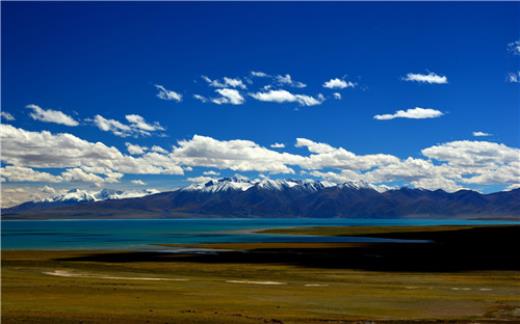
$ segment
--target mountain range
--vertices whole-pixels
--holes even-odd
[[[447,218],[520,218],[520,189],[484,194],[469,190],[460,190],[455,192],[410,188],[388,188],[375,186],[361,182],[350,182],[339,184],[309,180],[273,180],[269,179],[251,180],[233,177],[214,180],[201,184],[194,184],[171,191],[158,193],[150,192],[129,192],[109,190],[103,190],[93,193],[76,190],[42,201],[27,202],[15,207],[1,210],[3,219],[60,218],[162,218],[185,217],[285,217],[358,218],[362,217],[379,218],[414,217]]]

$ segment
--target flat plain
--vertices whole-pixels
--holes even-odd
[[[168,247],[158,247],[157,251],[62,250],[58,251],[2,251],[2,323],[293,323],[342,323],[368,321],[395,323],[408,322],[520,322],[520,262],[517,250],[520,226],[496,226],[491,227],[429,228],[386,229],[316,228],[285,229],[280,231],[332,235],[373,235],[427,240],[431,243],[396,244],[324,243],[249,243],[191,245],[186,247],[206,249],[211,248],[213,252],[180,254],[160,251]]]

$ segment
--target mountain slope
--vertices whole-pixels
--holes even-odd
[[[141,197],[159,192],[153,189],[140,190],[136,191],[127,191],[108,189],[104,189],[97,191],[92,191],[77,189],[67,190],[67,192],[55,195],[52,197],[41,200],[26,202],[11,208],[3,209],[1,213],[18,213],[36,210],[44,210],[52,208],[69,206],[69,207],[90,202],[95,202],[107,200],[133,198]]]
[[[4,218],[65,218],[86,217],[115,218],[138,217],[177,217],[182,216],[199,217],[363,217],[384,218],[407,217],[471,217],[486,218],[513,217],[520,218],[520,189],[484,195],[470,190],[462,190],[452,193],[441,190],[430,190],[405,188],[386,190],[363,183],[348,183],[336,185],[314,181],[288,180],[271,180],[265,179],[253,181],[234,178],[226,178],[181,188],[174,191],[158,193],[136,198],[71,201],[57,199],[50,205],[27,203],[17,207],[3,210]]]

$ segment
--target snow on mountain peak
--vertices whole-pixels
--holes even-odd
[[[104,189],[97,191],[92,191],[75,188],[67,191],[67,192],[55,195],[52,197],[43,199],[42,202],[58,202],[75,201],[79,202],[100,201],[114,199],[136,198],[158,193],[159,191],[155,189],[149,189],[133,191],[126,191],[110,189]]]
[[[306,179],[307,180],[277,179],[264,178],[252,180],[244,178],[231,177],[231,178],[214,179],[203,183],[196,183],[180,189],[178,190],[185,191],[217,192],[228,191],[245,191],[253,187],[262,190],[270,190],[279,191],[289,189],[308,191],[317,191],[326,188],[332,187],[357,189],[368,188],[380,191],[382,189],[364,182],[347,182],[339,185],[331,182]]]
[[[240,191],[244,191],[248,189],[254,185],[248,180],[236,177],[227,178],[218,179],[211,180],[205,183],[200,183],[194,184],[180,189],[186,191],[195,191],[210,192],[231,191],[235,190]]]

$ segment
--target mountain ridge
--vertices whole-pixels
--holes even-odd
[[[141,197],[118,199],[106,199],[95,201],[62,202],[55,205],[33,206],[27,203],[15,207],[2,210],[4,218],[127,218],[212,217],[350,217],[392,218],[401,217],[507,218],[511,217],[520,219],[520,189],[489,194],[483,194],[469,190],[461,190],[454,192],[447,192],[441,189],[431,190],[416,188],[383,188],[360,182],[349,182],[338,184],[309,180],[292,180],[288,179],[276,180],[267,179],[251,180],[236,178],[223,178]]]

